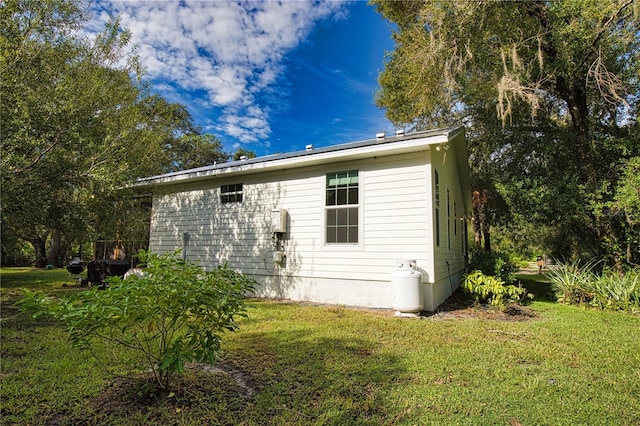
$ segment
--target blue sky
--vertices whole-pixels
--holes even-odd
[[[394,128],[374,102],[378,74],[383,68],[385,51],[392,51],[391,26],[364,1],[316,1],[296,0],[237,2],[208,0],[194,1],[101,1],[95,4],[94,30],[111,16],[120,16],[122,25],[132,31],[132,41],[154,91],[172,102],[185,104],[202,131],[218,136],[229,153],[240,147],[254,151],[259,155],[300,150],[310,143],[317,147],[372,138],[378,131],[393,132]]]

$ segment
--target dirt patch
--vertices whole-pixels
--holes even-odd
[[[504,321],[526,321],[537,317],[538,313],[526,306],[512,304],[507,306],[504,310],[500,310],[494,307],[475,303],[465,296],[461,289],[457,289],[434,313],[425,315],[430,320],[467,319],[488,319]]]
[[[249,399],[254,397],[259,392],[259,383],[250,376],[239,369],[228,364],[223,363],[213,366],[208,364],[199,363],[187,365],[187,369],[198,370],[212,374],[224,374],[229,376],[235,383],[244,398]]]
[[[537,317],[539,315],[534,311],[526,306],[516,305],[509,305],[502,311],[493,307],[476,303],[471,300],[466,296],[461,288],[457,288],[454,292],[445,302],[439,306],[435,312],[423,311],[420,316],[408,318],[437,320],[452,319],[471,319],[475,318],[484,319],[490,319],[506,321],[526,321]],[[300,305],[303,306],[315,306],[326,307],[329,313],[333,314],[339,317],[344,317],[346,309],[370,313],[374,315],[389,317],[395,316],[395,311],[391,309],[386,309],[366,308],[354,306],[335,305],[313,302],[302,302],[298,301],[269,299],[273,303]]]
[[[174,420],[193,410],[200,410],[204,407],[225,407],[220,410],[229,415],[240,415],[260,389],[259,383],[246,373],[229,364],[222,363],[215,366],[199,363],[186,365],[184,374],[173,378],[169,389],[154,388],[151,374],[147,373],[132,377],[120,377],[115,379],[102,391],[89,401],[87,415],[94,419],[121,419],[142,418],[160,424],[173,424]],[[85,419],[76,418],[77,424],[88,424]],[[228,424],[223,419],[219,424]],[[69,417],[65,417],[65,421],[70,421]],[[59,424],[54,421],[47,424]]]

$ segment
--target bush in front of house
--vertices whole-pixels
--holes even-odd
[[[476,270],[462,277],[461,286],[463,291],[477,303],[484,303],[497,308],[504,309],[507,304],[512,303],[519,304],[526,298],[532,298],[532,295],[524,288],[511,284],[507,284],[496,276],[486,275],[481,270]]]
[[[489,252],[481,249],[476,249],[471,252],[469,266],[468,270],[473,271],[479,270],[485,275],[496,277],[504,283],[511,284],[515,282],[515,274],[519,268],[518,263],[515,257],[505,252],[493,251]]]
[[[559,302],[569,304],[592,306],[601,309],[617,309],[633,311],[640,311],[640,272],[636,270],[629,270],[622,273],[605,268],[601,270],[599,261],[582,262],[578,260],[569,262],[559,263],[553,268],[547,274]]]
[[[60,321],[65,325],[72,341],[82,348],[88,349],[106,365],[110,365],[108,360],[104,359],[110,352],[109,347],[114,346],[121,350],[112,352],[120,355],[123,349],[141,354],[155,382],[153,386],[162,389],[169,389],[171,376],[184,372],[185,363],[196,361],[214,364],[219,354],[223,332],[237,330],[236,316],[245,316],[244,298],[255,287],[255,281],[231,270],[226,266],[221,266],[212,271],[206,271],[195,263],[185,261],[179,256],[179,252],[161,255],[143,251],[138,256],[145,267],[143,276],[132,276],[125,280],[116,277],[108,278],[109,288],[101,291],[98,287],[76,293],[64,299],[58,300],[25,289],[23,299],[18,302],[22,310],[31,312],[36,316],[48,316]]]

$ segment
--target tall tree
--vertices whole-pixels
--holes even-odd
[[[640,5],[632,0],[612,0],[593,2],[571,0],[518,2],[502,1],[425,1],[405,2],[374,0],[377,10],[398,26],[394,34],[396,45],[379,77],[381,88],[376,98],[378,105],[386,109],[388,117],[395,123],[411,123],[417,127],[439,125],[462,119],[469,124],[470,147],[476,190],[489,189],[489,200],[502,199],[523,226],[525,220],[552,231],[555,237],[545,242],[558,254],[615,256],[616,246],[611,241],[628,238],[619,234],[616,216],[606,211],[625,159],[639,154],[638,129],[635,124],[640,83]],[[484,187],[488,170],[492,188]]]
[[[170,104],[147,93],[134,52],[127,49],[130,34],[115,20],[109,22],[102,33],[92,39],[80,32],[88,17],[85,3],[80,0],[9,0],[0,4],[0,72],[1,127],[2,231],[34,244],[38,263],[53,263],[73,240],[92,239],[117,225],[117,218],[127,214],[117,210],[125,205],[114,194],[115,189],[124,187],[138,177],[161,173],[170,161],[167,146],[172,140],[197,131],[183,107]]]
[[[201,167],[218,163],[226,162],[229,158],[229,154],[223,151],[221,141],[211,134],[192,134],[188,135],[184,135],[172,141],[171,145],[167,147],[167,151],[169,162],[167,166],[168,171],[175,171]]]

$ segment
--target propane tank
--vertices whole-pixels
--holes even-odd
[[[397,268],[391,273],[392,299],[392,308],[396,311],[396,315],[407,316],[415,316],[419,315],[423,308],[422,296],[421,293],[422,275],[417,269],[416,260],[396,260],[396,264]]]

